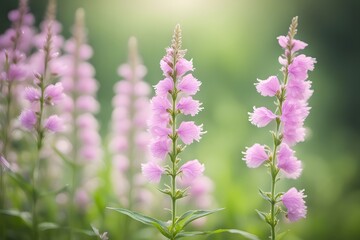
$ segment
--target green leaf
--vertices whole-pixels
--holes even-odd
[[[59,150],[54,146],[53,147],[53,148],[55,152],[66,164],[70,165],[70,167],[75,168],[81,167],[80,166],[66,156]]]
[[[187,225],[193,221],[195,220],[220,211],[224,209],[222,207],[221,209],[209,210],[190,210],[186,212],[181,216],[179,218],[176,222],[177,225],[180,225],[181,230]]]
[[[290,230],[286,230],[288,231],[285,231],[277,235],[276,239],[279,240],[283,239],[285,236],[286,235],[290,232]]]
[[[29,195],[33,194],[33,188],[29,181],[24,178],[23,176],[18,173],[14,172],[8,169],[7,174],[13,181],[15,181],[22,190]]]
[[[6,215],[18,218],[23,221],[26,225],[27,226],[31,228],[32,226],[32,220],[31,216],[29,212],[23,212],[16,210],[0,210],[0,214]]]
[[[211,231],[207,231],[201,232],[203,231],[184,232],[177,234],[177,237],[176,235],[175,239],[179,239],[179,238],[196,236],[203,235],[209,235],[223,233],[239,234],[240,235],[247,239],[254,240],[260,240],[257,236],[247,232],[241,230],[233,229],[216,229],[218,230]]]
[[[267,221],[266,218],[267,220],[267,213],[265,213],[256,209],[255,210],[258,214],[259,216],[262,220]]]
[[[60,229],[61,227],[55,223],[49,222],[41,222],[43,223],[39,223],[38,226],[39,231],[44,231],[49,230]]]
[[[270,196],[271,196],[270,193],[263,192],[260,188],[259,191],[259,192],[262,198],[271,203],[272,202]]]
[[[108,209],[116,211],[126,215],[137,221],[138,221],[146,225],[152,226],[157,228],[164,236],[170,238],[170,233],[168,229],[168,225],[165,222],[149,217],[136,212],[131,211],[127,209],[119,208],[115,208],[107,207]]]

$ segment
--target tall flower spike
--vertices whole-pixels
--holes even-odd
[[[271,177],[271,191],[268,193],[261,191],[263,197],[270,202],[270,213],[264,213],[260,212],[271,228],[271,239],[276,240],[276,227],[278,221],[277,215],[281,212],[279,204],[281,199],[287,210],[286,216],[292,221],[296,221],[306,216],[306,209],[303,192],[299,192],[294,188],[290,189],[287,193],[283,194],[275,192],[275,186],[281,175],[288,178],[296,179],[301,175],[302,169],[301,161],[294,156],[295,152],[289,147],[297,143],[305,140],[306,132],[304,126],[304,122],[309,113],[310,109],[307,102],[313,92],[311,89],[311,83],[308,79],[308,71],[314,70],[315,59],[301,54],[299,56],[297,52],[305,48],[307,44],[294,38],[297,32],[298,18],[294,17],[290,26],[287,36],[278,36],[278,44],[283,48],[284,52],[279,58],[279,61],[282,66],[283,79],[279,80],[276,76],[271,76],[265,80],[260,80],[255,84],[258,92],[263,96],[276,97],[276,109],[274,112],[264,107],[254,108],[254,112],[250,114],[249,121],[258,127],[263,127],[275,120],[276,124],[275,131],[271,131],[274,143],[274,148],[255,144],[244,152],[247,165],[251,168],[257,167],[266,161]]]
[[[113,157],[113,172],[114,190],[121,203],[131,209],[135,208],[139,211],[139,207],[149,203],[150,198],[144,199],[142,195],[152,196],[145,184],[147,178],[153,182],[159,181],[164,170],[156,164],[148,165],[142,165],[147,161],[150,156],[148,146],[150,139],[149,133],[146,131],[147,125],[146,119],[148,119],[151,111],[148,96],[150,92],[150,86],[143,79],[147,71],[145,67],[142,63],[138,51],[137,40],[135,37],[131,37],[128,42],[128,62],[119,66],[118,73],[122,79],[116,83],[114,87],[115,95],[113,99],[113,114],[112,112],[110,151]],[[167,103],[163,101],[159,97],[157,108],[153,111],[157,111],[161,114],[166,113]],[[145,175],[141,175],[137,170],[141,167]],[[126,231],[124,235],[130,234]]]

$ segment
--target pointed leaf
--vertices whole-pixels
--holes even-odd
[[[185,232],[179,233],[175,238],[175,239],[179,239],[179,238],[195,236],[204,235],[209,235],[223,233],[227,233],[238,234],[242,236],[247,239],[254,240],[260,240],[257,236],[247,232],[241,230],[233,229],[218,229],[213,231],[208,231],[200,232],[202,231]]]
[[[49,222],[41,222],[43,223],[39,223],[38,226],[39,231],[43,231],[56,229],[60,229],[61,227],[55,223]]]
[[[18,173],[11,171],[7,171],[7,174],[12,180],[16,182],[21,189],[29,195],[33,194],[33,188],[29,181],[24,178],[23,176]]]
[[[65,155],[57,148],[54,146],[53,148],[55,152],[66,164],[70,165],[70,167],[75,168],[80,167],[80,166],[70,159]]]
[[[41,197],[46,197],[44,196],[54,195],[54,196],[60,193],[67,191],[69,187],[69,185],[66,185],[61,188],[53,191],[43,192],[38,195]]]
[[[176,223],[180,225],[182,230],[186,225],[197,219],[201,218],[219,211],[223,210],[223,208],[219,209],[211,210],[191,210],[186,212],[181,216],[179,218]]]
[[[279,240],[283,239],[285,236],[286,235],[291,231],[289,230],[283,232],[279,234],[278,234],[276,239]]]
[[[136,212],[131,211],[127,209],[119,208],[115,208],[107,207],[108,209],[116,211],[126,215],[137,221],[138,221],[146,225],[152,226],[157,228],[164,236],[169,238],[170,236],[170,232],[169,232],[167,224],[165,222],[149,217]]]
[[[32,225],[32,220],[31,216],[29,212],[23,212],[16,210],[0,210],[0,214],[6,215],[18,218],[22,220],[28,227],[31,227]]]
[[[259,188],[259,192],[262,198],[271,203],[271,199],[269,195],[269,193],[264,192],[260,189]]]

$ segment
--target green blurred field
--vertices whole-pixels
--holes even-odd
[[[291,229],[286,239],[360,239],[360,233],[360,93],[360,79],[357,71],[360,66],[360,35],[359,20],[360,2],[355,0],[342,1],[310,0],[295,1],[283,0],[266,1],[262,0],[108,0],[59,0],[58,18],[63,24],[63,34],[68,38],[76,9],[82,6],[86,12],[89,40],[95,52],[92,62],[97,72],[96,76],[101,86],[98,94],[102,108],[99,116],[102,134],[106,136],[111,110],[112,86],[119,78],[116,74],[117,66],[127,60],[127,41],[130,36],[136,36],[144,63],[148,69],[146,79],[152,86],[162,78],[159,62],[170,42],[174,26],[179,22],[183,30],[183,46],[188,50],[187,57],[192,58],[196,69],[194,75],[203,82],[198,98],[203,102],[204,109],[196,118],[197,122],[202,122],[207,133],[200,142],[190,147],[184,157],[197,158],[206,164],[206,174],[214,180],[216,186],[214,207],[225,207],[224,211],[210,217],[205,229],[222,228],[240,228],[258,235],[265,240],[269,229],[258,217],[254,209],[267,210],[268,206],[258,195],[258,188],[266,189],[270,187],[270,179],[263,169],[248,169],[242,159],[243,148],[257,142],[270,144],[271,137],[268,131],[272,128],[257,129],[246,120],[253,106],[271,105],[270,100],[257,94],[253,84],[257,78],[264,79],[271,75],[280,74],[277,60],[281,50],[275,37],[286,34],[292,16],[299,16],[299,28],[297,37],[310,44],[304,53],[316,58],[318,62],[310,78],[313,82],[314,96],[309,100],[312,109],[306,124],[311,134],[307,141],[296,146],[297,155],[304,163],[304,172],[299,180],[284,180],[279,185],[279,190],[294,186],[305,189],[307,196],[308,214],[307,219],[294,224],[280,223],[281,230]],[[0,0],[0,33],[8,26],[6,13],[17,6],[17,1]],[[31,11],[35,13],[37,22],[41,21],[46,5],[44,0],[30,0]],[[110,231],[110,239],[117,239],[116,222],[105,220],[102,231]],[[235,236],[223,235],[207,239],[239,239]],[[106,212],[105,218],[115,219],[112,213]]]

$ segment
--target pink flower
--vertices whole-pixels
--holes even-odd
[[[181,98],[177,105],[177,109],[181,111],[184,115],[189,115],[194,116],[199,113],[198,112],[202,110],[203,108],[199,107],[201,106],[201,104],[198,100],[194,100],[191,96],[187,97]]]
[[[153,182],[157,183],[160,181],[161,177],[164,172],[164,169],[155,163],[153,162],[149,162],[145,164],[143,164],[141,165],[143,176],[151,182]]]
[[[299,177],[302,171],[301,161],[298,160],[294,155],[294,151],[290,149],[290,148],[286,143],[282,143],[279,148],[278,153],[278,158],[277,167],[281,169],[284,173],[286,177],[295,179]]]
[[[293,145],[299,142],[303,142],[305,139],[306,134],[306,130],[304,127],[300,126],[293,126],[290,124],[286,124],[285,126],[284,124],[283,137],[283,142],[289,144],[289,145]]]
[[[9,68],[8,79],[10,81],[20,81],[24,80],[27,76],[28,73],[26,67],[22,64],[11,64]]]
[[[303,50],[308,44],[299,40],[293,39],[292,42],[292,46],[291,51],[294,52],[301,50]],[[280,36],[276,39],[278,39],[279,44],[282,48],[286,49],[288,44],[288,39],[290,39],[286,36]]]
[[[263,162],[269,159],[269,157],[267,153],[266,154],[265,146],[263,146],[259,144],[255,144],[245,150],[247,151],[242,153],[246,156],[244,156],[243,160],[245,160],[248,167],[251,168],[256,168],[260,166]]]
[[[177,76],[181,76],[187,72],[189,71],[193,71],[193,65],[192,60],[189,61],[183,58],[180,58],[177,63],[176,66],[176,70]]]
[[[275,96],[280,90],[280,84],[278,78],[275,76],[270,76],[268,79],[264,80],[259,80],[258,78],[258,83],[255,83],[257,91],[263,96]]]
[[[304,80],[308,78],[307,72],[310,71],[308,70],[313,71],[314,67],[315,62],[316,64],[316,59],[309,57],[306,56],[302,54],[300,55],[295,57],[292,62],[289,66],[288,69],[290,81],[294,79],[300,80]]]
[[[35,113],[31,110],[23,110],[19,117],[19,120],[22,126],[29,130],[33,129],[34,127],[37,122],[37,118]]]
[[[53,84],[49,85],[45,88],[44,95],[45,100],[47,103],[52,105],[55,104],[59,103],[63,98],[63,88],[62,83],[59,82],[54,85]]]
[[[171,134],[171,129],[168,128],[164,126],[159,126],[155,125],[150,127],[150,133],[155,137],[164,138],[168,137],[169,134]]]
[[[169,100],[165,97],[160,96],[156,96],[152,98],[151,102],[152,106],[152,110],[153,110],[155,114],[162,114],[167,113],[167,110],[171,108],[171,104]]]
[[[41,96],[40,90],[33,87],[26,87],[24,91],[25,95],[25,99],[32,103],[35,102],[39,101],[40,99],[40,94]]]
[[[100,107],[100,106],[97,100],[92,96],[86,95],[85,95],[78,97],[78,98],[76,102],[76,107],[80,110],[93,113],[97,113],[99,111]]]
[[[301,125],[302,125],[305,119],[308,115],[309,114],[310,108],[306,102],[292,101],[286,101],[283,103],[282,110],[281,121],[286,125],[296,126]]]
[[[180,170],[185,178],[190,181],[191,181],[202,175],[205,169],[204,164],[200,164],[198,160],[192,160],[187,162],[180,167]]]
[[[188,74],[182,78],[178,84],[177,88],[181,91],[190,95],[195,95],[199,90],[201,84],[202,83],[195,78],[194,78],[192,74]]]
[[[165,78],[165,79],[160,81],[155,87],[156,93],[156,95],[161,96],[165,96],[171,91],[173,91],[174,85],[174,83],[172,79],[170,78]]]
[[[311,81],[306,81],[295,79],[291,79],[286,86],[286,100],[300,100],[307,101],[311,96],[313,92],[313,90],[311,90]]]
[[[116,93],[121,94],[130,94],[132,90],[132,86],[130,82],[126,80],[122,80],[122,81],[117,82],[114,87]]]
[[[273,120],[277,117],[273,112],[268,109],[264,107],[257,108],[253,107],[254,111],[251,113],[249,113],[249,122],[250,120],[252,124],[258,127],[263,127],[267,125]]]
[[[172,73],[173,69],[172,68],[172,64],[169,60],[167,56],[165,56],[160,62],[160,67],[163,72],[164,76],[169,77]]]
[[[304,190],[300,191],[296,191],[298,190],[294,187],[290,189],[282,196],[282,201],[284,205],[287,209],[287,218],[292,222],[293,222],[306,217],[307,209],[304,199],[306,197],[303,192]]]
[[[56,115],[52,115],[46,119],[44,123],[44,128],[52,132],[58,132],[62,130],[63,128],[63,122],[61,118],[60,118]]]
[[[157,141],[156,141],[151,144],[150,145],[150,150],[152,154],[155,158],[162,159],[164,159],[169,152],[170,150],[170,140],[168,139],[162,139]]]
[[[202,128],[203,125],[202,125],[197,126],[193,121],[188,121],[190,122],[182,122],[179,127],[177,131],[177,133],[180,138],[184,143],[188,145],[191,144],[194,140],[199,141],[201,138],[202,133],[203,135]]]

